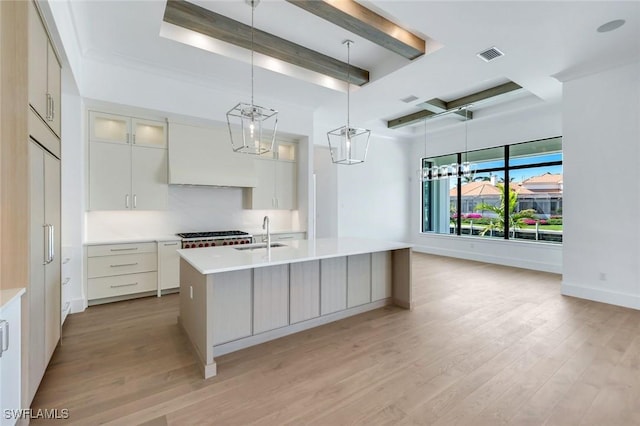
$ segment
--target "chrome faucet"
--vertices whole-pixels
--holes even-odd
[[[266,229],[266,238],[267,250],[270,251],[271,245],[270,224],[270,220],[268,216],[265,216],[263,220],[262,230]],[[265,242],[264,237],[263,238],[263,242]]]

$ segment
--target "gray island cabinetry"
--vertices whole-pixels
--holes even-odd
[[[290,241],[285,246],[272,247],[269,253],[265,247],[256,248],[244,245],[242,251],[232,247],[216,247],[180,250],[180,325],[188,336],[199,362],[202,374],[206,378],[217,375],[215,357],[307,329],[388,305],[394,304],[407,309],[411,309],[411,245],[407,244],[364,239],[345,238]]]

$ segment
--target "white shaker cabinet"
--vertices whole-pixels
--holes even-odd
[[[159,210],[166,209],[168,205],[166,130],[166,123],[91,111],[90,117],[89,170],[89,210]]]
[[[306,262],[292,263],[290,266],[290,324],[292,324],[320,316],[320,260]]]
[[[29,402],[33,398],[43,376],[47,365],[60,338],[61,316],[60,207],[60,161],[32,140],[29,144],[30,173],[30,280],[28,292],[28,331],[25,335],[29,336],[28,349],[28,387]]]
[[[292,161],[285,161],[259,158],[255,160],[255,166],[257,177],[257,185],[253,188],[249,188],[245,190],[244,199],[244,207],[249,209],[270,210],[276,209],[287,210],[292,210],[297,209],[297,163]]]
[[[0,306],[0,408],[3,410],[0,417],[0,426],[12,426],[16,424],[16,418],[5,415],[5,410],[19,410],[21,408],[21,373],[23,369],[21,358],[21,299],[20,295],[24,293],[24,289],[17,291],[12,289],[0,291],[5,294],[12,292],[16,294],[6,303]],[[4,302],[3,297],[0,297],[0,302]]]
[[[168,241],[158,242],[158,277],[159,281],[158,290],[158,296],[161,295],[162,290],[178,289],[180,285],[180,272],[179,268],[180,264],[180,257],[176,251],[181,248],[180,240],[175,240],[173,241]]]
[[[289,322],[289,267],[286,265],[280,265],[256,268],[254,269],[253,310],[253,335],[281,327],[287,326]]]
[[[29,88],[28,93],[29,103],[33,109],[40,117],[53,131],[59,138],[61,133],[61,67],[49,38],[47,32],[34,2],[29,2],[28,18],[29,22],[28,37],[28,70]]]

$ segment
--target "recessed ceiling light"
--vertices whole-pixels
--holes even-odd
[[[597,28],[597,32],[601,33],[608,32],[615,30],[619,28],[624,25],[626,21],[622,19],[616,19],[618,20],[613,20],[602,25]]]

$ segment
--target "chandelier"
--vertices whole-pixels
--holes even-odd
[[[368,149],[371,130],[365,129],[350,127],[350,45],[354,42],[350,40],[346,40],[342,43],[347,45],[347,110],[346,125],[342,126],[327,133],[332,162],[338,164],[350,165],[362,163],[365,161]]]
[[[275,140],[277,125],[277,110],[256,105],[254,102],[254,12],[260,0],[245,0],[252,10],[251,15],[251,104],[240,102],[226,113],[228,127],[233,151],[248,154],[260,155],[272,151]],[[239,126],[241,131],[239,135],[234,136],[233,128]]]

